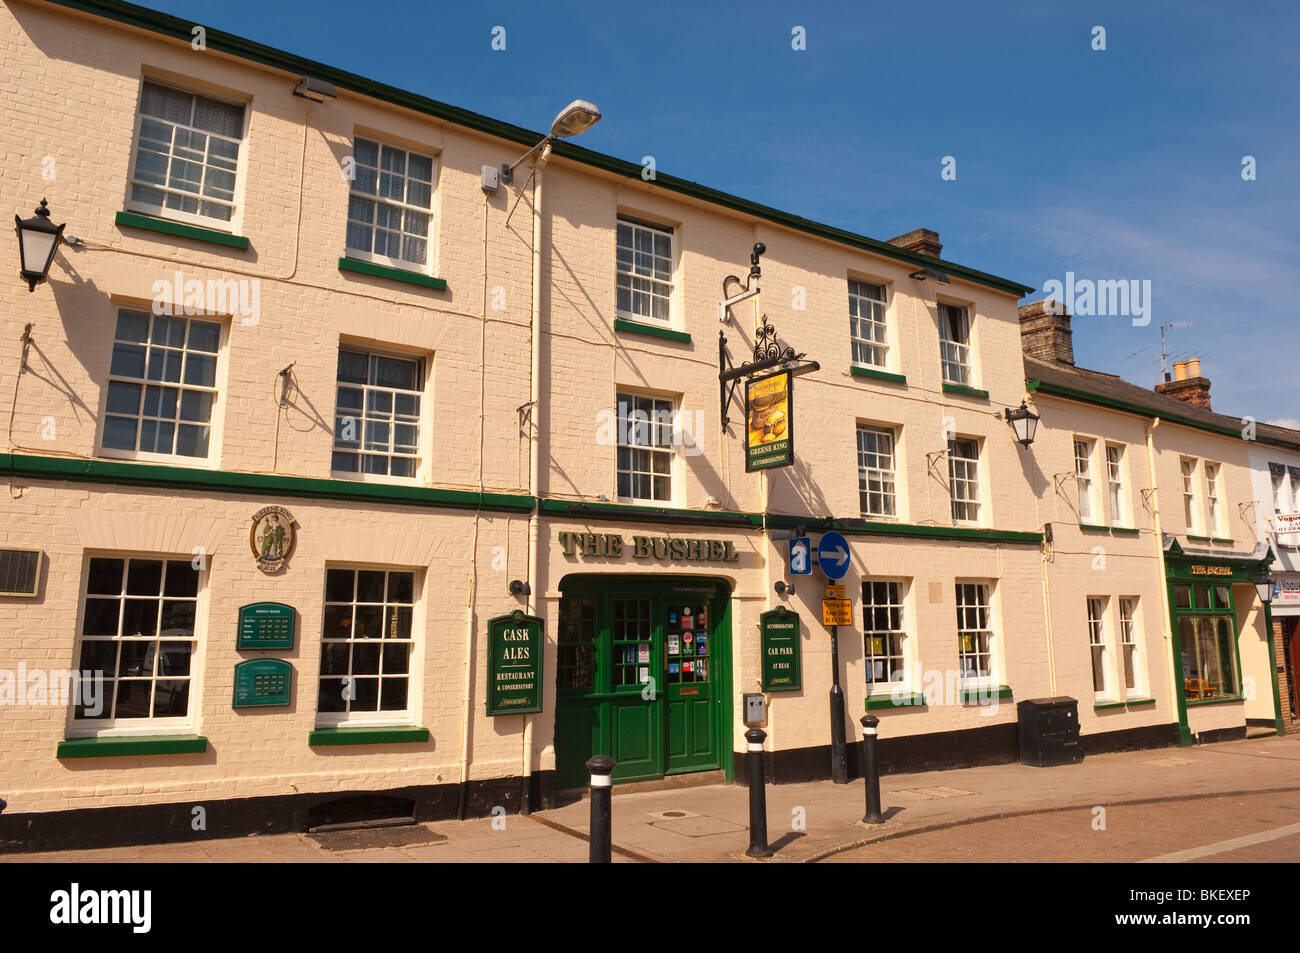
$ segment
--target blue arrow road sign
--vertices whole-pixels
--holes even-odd
[[[832,531],[823,534],[819,540],[818,557],[819,567],[828,579],[841,579],[848,571],[850,551],[845,539],[840,533]]]
[[[811,542],[810,537],[795,537],[790,540],[789,547],[789,565],[791,574],[801,575],[806,574],[811,574],[812,570],[811,559]]]

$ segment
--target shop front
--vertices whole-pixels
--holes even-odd
[[[1300,573],[1282,573],[1274,572],[1274,588],[1271,612],[1274,623],[1274,636],[1276,640],[1275,662],[1278,667],[1278,678],[1285,690],[1284,695],[1286,702],[1283,718],[1289,722],[1300,721],[1300,702],[1297,698],[1296,670],[1297,662],[1300,657]]]

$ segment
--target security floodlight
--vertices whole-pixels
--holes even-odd
[[[335,87],[327,82],[313,77],[303,76],[293,92],[294,96],[318,103],[337,98],[337,93]]]
[[[924,267],[910,274],[909,277],[916,280],[925,280],[929,278],[941,283],[950,283],[949,278],[943,273],[928,267]]]

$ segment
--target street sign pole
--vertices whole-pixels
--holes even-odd
[[[838,626],[831,626],[832,669],[832,685],[830,693],[832,778],[835,784],[845,784],[849,782],[847,763],[847,752],[845,722],[845,703],[844,696],[839,680]]]

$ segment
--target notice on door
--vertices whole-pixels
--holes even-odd
[[[541,680],[544,640],[544,621],[517,610],[511,614],[489,620],[489,645],[487,711],[488,716],[541,712],[542,708]]]
[[[793,691],[801,689],[801,640],[799,615],[782,606],[760,615],[760,638],[762,658],[761,675],[761,687],[764,692]]]

